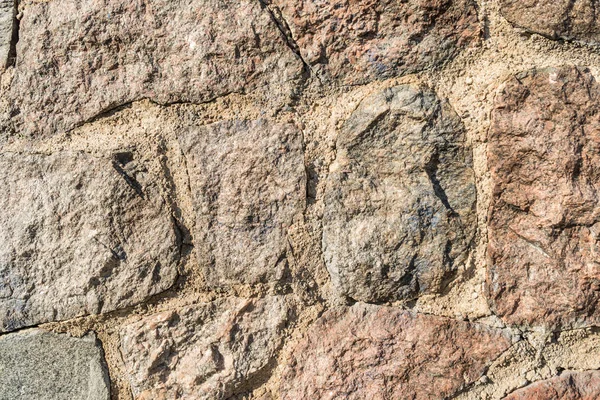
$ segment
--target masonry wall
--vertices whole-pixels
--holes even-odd
[[[0,0],[0,399],[112,399],[591,399],[600,397],[600,204],[600,27],[597,1],[405,0],[132,0]]]

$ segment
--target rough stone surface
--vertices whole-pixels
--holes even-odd
[[[333,281],[343,293],[357,300],[371,302],[414,298],[420,294],[439,292],[453,275],[458,265],[466,261],[475,230],[475,212],[476,194],[471,151],[465,142],[464,130],[460,120],[448,104],[439,100],[431,90],[411,85],[404,85],[385,90],[365,99],[345,123],[337,139],[337,157],[331,168],[326,190],[323,235],[324,257]]]
[[[177,276],[178,243],[169,209],[162,197],[154,177],[148,173],[144,164],[136,159],[136,153],[127,151],[104,156],[65,151],[48,155],[8,153],[0,154],[0,278],[0,332],[45,322],[62,320],[84,315],[110,311],[135,304],[170,287]]]
[[[588,372],[566,372],[555,378],[535,383],[525,387],[507,396],[504,400],[594,400],[600,398],[600,371],[590,371]]]
[[[335,81],[341,84],[350,85],[412,73],[437,65],[449,59],[480,36],[475,3],[470,0],[426,0],[410,1],[338,0],[334,1],[312,0],[271,0],[280,9],[283,19],[287,23],[304,59],[321,79]]]
[[[600,169],[600,89],[590,73],[573,67],[565,67],[521,74],[509,80],[497,98],[489,134],[488,160],[492,177],[493,195],[489,219],[489,256],[488,289],[497,314],[510,323],[518,324],[561,325],[573,323],[593,323],[599,316],[597,307],[600,296],[600,263],[597,239],[600,229],[600,206],[598,202]]]
[[[261,7],[259,1],[245,0],[138,0],[125,3],[119,0],[67,0],[31,3],[24,8],[17,51],[18,57],[14,82],[11,89],[17,121],[23,124],[20,129],[32,135],[51,134],[71,128],[117,106],[143,98],[148,98],[160,103],[185,102],[204,102],[229,93],[249,91],[269,84],[282,90],[280,86],[302,74],[302,62],[288,47],[271,15]]]
[[[219,399],[223,400],[371,399],[494,400],[525,391],[535,392],[530,397],[544,397],[547,384],[573,373],[568,382],[552,383],[549,398],[597,385],[577,373],[600,370],[600,262],[597,257],[598,202],[596,165],[599,165],[598,87],[591,76],[600,77],[600,42],[596,38],[595,1],[506,0],[0,0],[0,46],[10,51],[7,67],[0,52],[0,343],[29,326],[78,338],[93,331],[101,342],[110,379],[111,400]],[[27,400],[56,395],[45,388],[70,381],[57,361],[53,371],[40,377],[26,373],[45,393],[24,395]],[[60,347],[58,358],[73,357]],[[37,353],[53,352],[51,343]]]
[[[7,335],[0,337],[0,400],[110,400],[108,378],[102,349],[94,335],[90,334],[82,338],[75,338],[62,334],[49,333],[36,329]]]
[[[281,398],[286,400],[317,399],[441,399],[449,396],[480,377],[491,362],[510,346],[510,341],[499,332],[479,326],[444,318],[414,314],[391,307],[367,305],[359,303],[347,309],[329,311],[310,328],[306,337],[295,348],[281,381]]]
[[[224,121],[209,125],[182,130],[179,141],[186,157],[196,217],[196,223],[193,232],[200,260],[204,260],[206,279],[211,287],[226,287],[231,285],[265,283],[285,279],[288,271],[288,246],[287,230],[296,215],[301,215],[305,207],[306,181],[301,133],[294,125],[276,123],[265,120],[251,121]]]
[[[8,65],[11,47],[15,17],[15,0],[0,0],[0,69],[4,68]]]
[[[230,298],[205,304],[191,306],[150,316],[124,328],[121,334],[121,347],[135,399],[167,400],[176,398],[211,399],[226,399],[253,386],[251,381],[270,368],[282,343],[282,333],[285,328],[290,310],[284,297],[268,297],[260,300]]]
[[[502,14],[508,21],[517,26],[553,39],[575,40],[600,45],[599,4],[598,0],[500,0],[500,6]]]

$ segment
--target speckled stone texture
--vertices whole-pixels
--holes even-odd
[[[272,368],[278,351],[283,343],[283,333],[292,310],[282,295],[258,300],[234,298],[191,306],[146,317],[140,321],[125,327],[121,333],[121,349],[135,398],[147,400],[166,400],[175,398],[212,399],[226,399],[247,389],[248,383],[254,377]]]
[[[61,334],[48,333],[36,329],[0,336],[0,400],[109,400],[109,381],[102,349],[94,335],[90,334],[82,338],[76,338]]]
[[[337,156],[330,169],[325,196],[325,209],[323,227],[323,249],[326,264],[333,281],[343,293],[356,300],[374,302],[415,298],[422,294],[441,292],[451,279],[461,263],[466,263],[475,231],[475,212],[476,196],[471,149],[465,144],[464,127],[455,112],[446,102],[440,101],[431,89],[411,85],[403,85],[384,90],[363,100],[344,124],[336,142]]]
[[[332,310],[323,315],[309,330],[307,336],[295,348],[285,370],[280,388],[281,398],[286,400],[321,399],[413,399],[418,400],[446,398],[480,377],[492,361],[510,346],[510,341],[500,331],[449,319],[415,314],[390,307],[369,305],[359,303],[345,310]]]
[[[225,287],[238,284],[276,283],[288,277],[289,272],[287,256],[288,248],[287,230],[296,216],[301,216],[305,205],[306,191],[306,178],[303,160],[302,135],[298,128],[292,124],[282,124],[262,119],[254,121],[224,121],[209,125],[180,130],[179,141],[186,159],[196,217],[194,233],[199,259],[204,260],[206,278],[212,287]]]
[[[260,7],[259,1],[245,0],[160,0],[124,2],[117,0],[61,0],[34,3],[25,8],[21,22],[15,80],[12,86],[13,111],[22,130],[31,136],[52,135],[72,128],[114,107],[145,98],[161,103],[209,101],[219,96],[271,86],[283,91],[286,82],[300,77],[303,67],[301,61],[287,46],[270,14]]]
[[[596,0],[0,0],[0,400],[328,400],[442,400],[597,399],[600,357],[600,43]]]
[[[600,398],[600,371],[574,372],[563,372],[560,376],[547,380],[537,382],[518,390],[503,399],[505,400],[592,400]]]
[[[4,68],[8,66],[10,53],[11,53],[12,42],[16,15],[16,4],[15,0],[0,0],[0,69]]]
[[[530,32],[537,33],[553,39],[573,40],[596,45],[600,43],[600,26],[598,25],[599,9],[600,3],[596,0],[500,0],[500,9],[503,16],[511,23]]]
[[[136,153],[127,151],[98,155],[65,151],[49,155],[5,153],[0,155],[0,278],[0,332],[14,330],[25,326],[111,311],[133,305],[167,289],[175,282],[180,249],[171,211],[162,196],[160,186]]]
[[[493,197],[489,218],[489,250],[488,289],[496,313],[509,323],[518,324],[557,326],[575,324],[592,324],[598,321],[597,303],[600,298],[600,262],[597,251],[597,238],[600,227],[600,208],[598,203],[600,164],[600,93],[599,86],[589,72],[572,66],[523,73],[510,79],[496,99],[489,136],[488,158],[493,184]]]
[[[384,79],[434,67],[446,61],[479,38],[480,31],[475,2],[470,0],[422,0],[412,1],[336,0],[332,1],[314,0],[270,0],[279,12],[284,22],[288,26],[303,58],[311,67],[315,74],[325,81],[346,85],[363,84],[373,80]]]

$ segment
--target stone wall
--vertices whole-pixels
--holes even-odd
[[[0,400],[341,399],[600,399],[600,10],[599,0],[129,0],[0,0]]]

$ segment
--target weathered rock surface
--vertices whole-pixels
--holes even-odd
[[[125,327],[121,334],[121,349],[128,372],[135,399],[167,400],[177,398],[188,399],[225,399],[252,387],[252,379],[258,378],[261,373],[270,369],[279,349],[282,345],[282,333],[286,326],[291,308],[286,303],[285,297],[268,297],[260,300],[230,298],[205,304],[190,306],[175,311],[168,311],[145,318],[140,321]]]
[[[510,342],[502,333],[481,326],[445,318],[415,314],[392,307],[369,305],[359,303],[347,309],[329,311],[312,326],[307,335],[294,350],[282,377],[280,390],[282,399],[296,400],[307,399],[441,399],[451,395],[469,383],[475,381],[484,373],[486,366],[510,346]]]
[[[195,244],[210,287],[225,287],[237,284],[250,284],[274,282],[284,279],[288,269],[286,254],[288,250],[287,229],[296,215],[301,215],[304,209],[306,193],[306,176],[303,157],[302,133],[292,124],[282,124],[264,120],[251,121],[227,121],[181,130],[179,141],[186,158],[196,216],[196,223],[193,232]]]
[[[493,195],[489,218],[489,246],[488,291],[497,314],[511,324],[541,324],[549,326],[598,322],[600,297],[600,259],[598,255],[598,235],[600,231],[600,179],[600,90],[590,73],[573,67],[564,67],[522,74],[508,81],[496,100],[489,136],[488,159],[492,177]]]
[[[0,0],[0,69],[4,68],[8,65],[11,48],[16,9],[15,4],[16,4],[15,0]]]
[[[110,399],[108,375],[105,366],[103,351],[93,334],[80,338],[75,338],[62,334],[48,333],[37,329],[0,336],[0,400],[106,400]]]
[[[600,12],[598,0],[500,0],[500,9],[503,16],[514,25],[532,32],[554,39],[575,40],[595,44],[600,43],[600,27],[599,22]]]
[[[600,251],[600,95],[593,77],[600,75],[599,0],[118,0],[0,0],[0,400],[110,400],[140,400],[397,400],[475,400],[581,398],[600,399]],[[44,333],[40,329],[80,336],[92,330],[102,341]],[[539,70],[556,65],[583,65],[591,70],[569,67]]]
[[[507,396],[504,400],[595,400],[600,398],[600,371],[590,371],[588,372],[566,372],[557,377],[548,380],[537,382],[519,390]]]
[[[475,231],[475,211],[476,196],[471,149],[466,145],[463,126],[459,118],[446,102],[441,102],[430,89],[404,85],[385,90],[364,100],[344,125],[337,139],[337,157],[330,170],[325,197],[325,211],[323,219],[323,241],[325,261],[333,281],[344,294],[356,300],[371,302],[414,298],[423,293],[438,293],[452,277],[458,265],[466,260]]]
[[[460,50],[478,38],[480,31],[475,4],[472,0],[429,0],[405,1],[387,0],[383,1],[365,0],[352,1],[346,0],[327,1],[317,0],[270,0],[278,7],[286,24],[290,27],[292,35],[304,59],[321,78],[348,85],[365,83],[370,81],[398,76],[429,68],[450,59]]]
[[[70,128],[114,107],[139,99],[148,98],[160,103],[183,102],[203,102],[233,92],[243,92],[270,85],[282,91],[283,84],[302,75],[303,63],[288,47],[271,15],[261,7],[259,1],[245,0],[159,0],[123,2],[119,0],[66,0],[29,3],[24,10],[17,49],[18,57],[12,91],[15,114],[21,130],[32,135],[53,134]]]
[[[97,157],[85,153],[64,151],[49,155],[6,153],[0,155],[0,309],[0,332],[45,322],[63,320],[83,315],[111,311],[137,303],[172,286],[176,277],[179,250],[170,210],[161,195],[156,179],[136,157],[136,153],[126,152]]]

